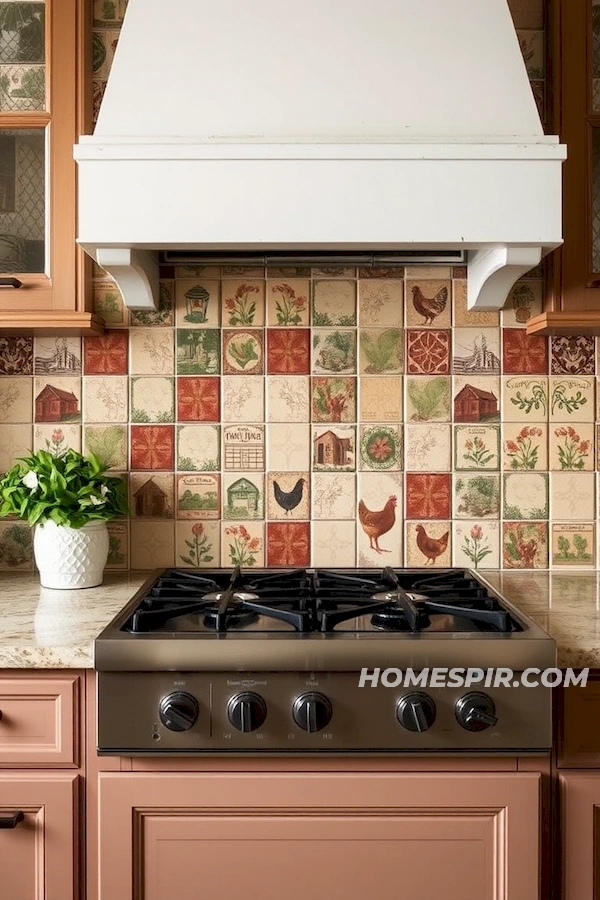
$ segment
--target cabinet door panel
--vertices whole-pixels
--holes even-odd
[[[15,768],[26,767],[72,766],[77,765],[78,745],[77,695],[79,682],[78,676],[66,675],[55,675],[35,678],[0,677],[0,765]]]

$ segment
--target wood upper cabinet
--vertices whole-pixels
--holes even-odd
[[[126,900],[143,896],[147,900],[195,900],[199,897],[244,897],[265,900],[304,900],[308,897],[391,900],[405,897],[414,900],[535,900],[539,895],[539,853],[540,775],[533,772],[394,773],[336,772],[246,772],[158,773],[101,773],[99,777],[99,900]]]
[[[0,333],[102,333],[103,321],[88,310],[84,254],[76,245],[76,167],[73,157],[73,144],[87,123],[86,78],[89,42],[87,26],[93,4],[82,0],[0,1]]]

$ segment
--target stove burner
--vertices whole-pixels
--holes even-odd
[[[225,624],[226,628],[247,626],[257,621],[259,617],[257,613],[246,609],[241,605],[235,605],[228,608],[225,614]],[[207,608],[204,612],[203,623],[207,628],[215,631],[224,629],[218,627],[219,623],[219,611],[217,606]]]

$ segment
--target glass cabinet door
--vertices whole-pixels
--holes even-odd
[[[18,129],[0,128],[0,274],[25,273],[42,273],[46,271],[45,249],[46,219],[46,137],[44,128],[26,128]]]

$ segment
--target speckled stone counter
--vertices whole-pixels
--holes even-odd
[[[108,573],[104,584],[97,588],[72,591],[57,591],[40,588],[38,575],[0,573],[0,668],[93,668],[93,640],[149,576],[150,572]],[[557,641],[559,666],[600,668],[600,572],[484,571],[483,576],[519,609],[530,617]]]

